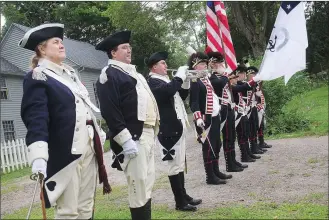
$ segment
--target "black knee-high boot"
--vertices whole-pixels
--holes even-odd
[[[239,146],[241,154],[241,162],[255,162],[256,160],[254,159],[250,156],[249,156],[247,148],[247,146],[244,142],[244,144],[239,144]]]
[[[227,174],[220,172],[219,167],[219,159],[216,159],[216,160],[212,162],[215,175],[219,178],[222,179],[231,179],[232,177],[232,175],[228,174]]]
[[[243,171],[243,168],[236,165],[234,162],[230,148],[229,150],[226,151],[225,149],[224,153],[226,162],[226,171],[229,172],[239,172]]]
[[[169,178],[174,197],[176,204],[176,210],[187,211],[196,211],[197,209],[197,208],[189,204],[185,198],[184,193],[180,179],[180,177],[178,173],[177,175],[175,175],[169,176]]]
[[[232,158],[234,163],[239,167],[240,167],[244,169],[248,167],[248,165],[244,164],[242,164],[236,160],[236,153],[234,147],[233,147],[231,151]]]
[[[188,204],[193,205],[193,206],[198,205],[202,203],[202,199],[194,199],[190,196],[187,193],[185,187],[185,181],[184,172],[180,172],[179,174],[180,180],[180,184],[181,182],[184,197]]]
[[[144,206],[136,208],[130,208],[130,209],[132,220],[142,220],[140,219],[147,220],[151,220],[151,199],[149,199],[147,203]]]

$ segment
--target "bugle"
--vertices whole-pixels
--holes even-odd
[[[187,70],[186,72],[186,76],[188,79],[192,79],[201,78],[208,76],[208,74],[211,74],[211,71],[207,69],[205,70]],[[177,69],[167,69],[167,71],[170,71],[173,78],[176,75],[173,73],[177,72]]]

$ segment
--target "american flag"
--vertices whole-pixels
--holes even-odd
[[[237,63],[234,49],[232,41],[224,4],[222,1],[207,1],[206,14],[206,27],[207,41],[206,52],[213,51],[217,51],[224,54],[228,69],[227,72],[229,73],[233,71],[237,67]]]

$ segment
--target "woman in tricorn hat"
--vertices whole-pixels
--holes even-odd
[[[97,126],[96,119],[92,111],[100,112],[97,107],[93,105],[89,98],[88,91],[80,81],[74,69],[67,65],[62,63],[66,57],[65,48],[63,44],[63,38],[64,24],[52,23],[41,25],[31,29],[27,32],[19,43],[20,47],[36,52],[31,62],[32,70],[25,75],[23,85],[23,96],[21,106],[21,117],[27,129],[26,142],[28,149],[28,159],[33,173],[37,174],[41,173],[45,179],[43,189],[44,200],[46,208],[55,206],[55,218],[66,219],[92,219],[94,199],[97,182],[97,169],[99,173],[99,179],[104,188],[104,193],[109,193],[111,188],[108,182],[107,175],[103,162],[102,144],[105,140],[105,133]]]

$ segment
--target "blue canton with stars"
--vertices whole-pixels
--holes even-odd
[[[297,1],[283,1],[281,4],[281,8],[288,14],[301,2]]]

